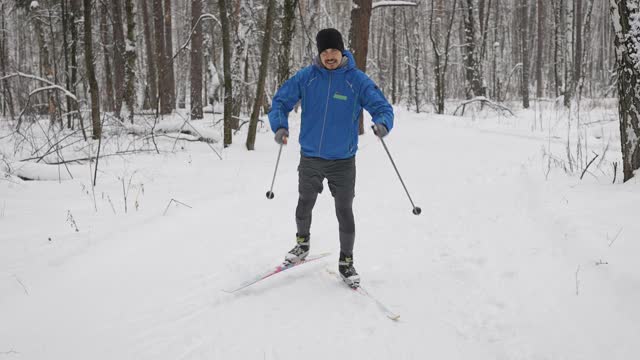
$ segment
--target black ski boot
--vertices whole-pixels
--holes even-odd
[[[294,264],[302,261],[306,258],[309,253],[310,245],[310,235],[304,236],[300,236],[296,235],[296,241],[297,243],[295,247],[289,251],[285,257],[285,263],[289,263]]]
[[[353,265],[353,255],[347,256],[341,252],[338,265],[338,269],[341,276],[344,282],[348,285],[353,288],[359,287],[360,281],[360,277],[357,272]]]

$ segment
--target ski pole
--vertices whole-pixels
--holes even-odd
[[[278,167],[283,146],[283,144],[280,144],[277,160],[275,168],[271,185],[271,188],[268,192],[267,190],[266,197],[269,199],[273,199],[274,197],[273,188]]]
[[[419,215],[421,212],[421,208],[416,206],[415,205],[403,180],[389,151],[383,138],[379,137],[380,140],[391,162],[400,181],[410,201],[413,208],[413,210],[412,211],[414,215]],[[373,125],[372,128],[375,133],[375,128]]]

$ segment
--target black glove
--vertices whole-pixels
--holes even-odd
[[[384,124],[379,123],[375,123],[373,126],[373,130],[375,135],[381,138],[385,137],[389,132],[387,128]]]
[[[275,132],[275,136],[274,139],[276,143],[280,145],[285,144],[287,144],[287,140],[289,136],[289,131],[285,128],[280,128]]]

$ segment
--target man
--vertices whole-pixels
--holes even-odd
[[[359,118],[363,108],[371,114],[374,125],[374,133],[380,137],[386,136],[393,126],[393,109],[380,90],[368,76],[356,68],[352,54],[345,50],[341,34],[337,29],[325,29],[318,32],[316,40],[319,55],[313,64],[302,69],[282,85],[273,98],[269,119],[277,144],[287,144],[288,135],[288,115],[297,102],[301,100],[302,114],[299,141],[301,148],[301,156],[298,171],[299,198],[296,211],[296,246],[286,255],[285,262],[295,263],[305,259],[310,250],[310,229],[313,209],[318,195],[323,189],[323,179],[327,179],[329,188],[335,202],[336,213],[339,224],[340,253],[339,260],[339,273],[348,285],[355,287],[359,286],[360,278],[353,264],[353,248],[355,237],[355,228],[352,208],[356,176],[355,157],[358,142]]]

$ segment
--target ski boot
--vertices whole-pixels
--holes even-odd
[[[353,256],[347,256],[341,252],[340,255],[338,266],[339,273],[346,284],[354,289],[359,287],[360,283],[360,277],[357,272],[353,265]]]
[[[304,236],[300,236],[296,235],[296,246],[286,254],[284,264],[293,264],[298,263],[302,261],[306,258],[309,253],[310,245],[310,235]]]

